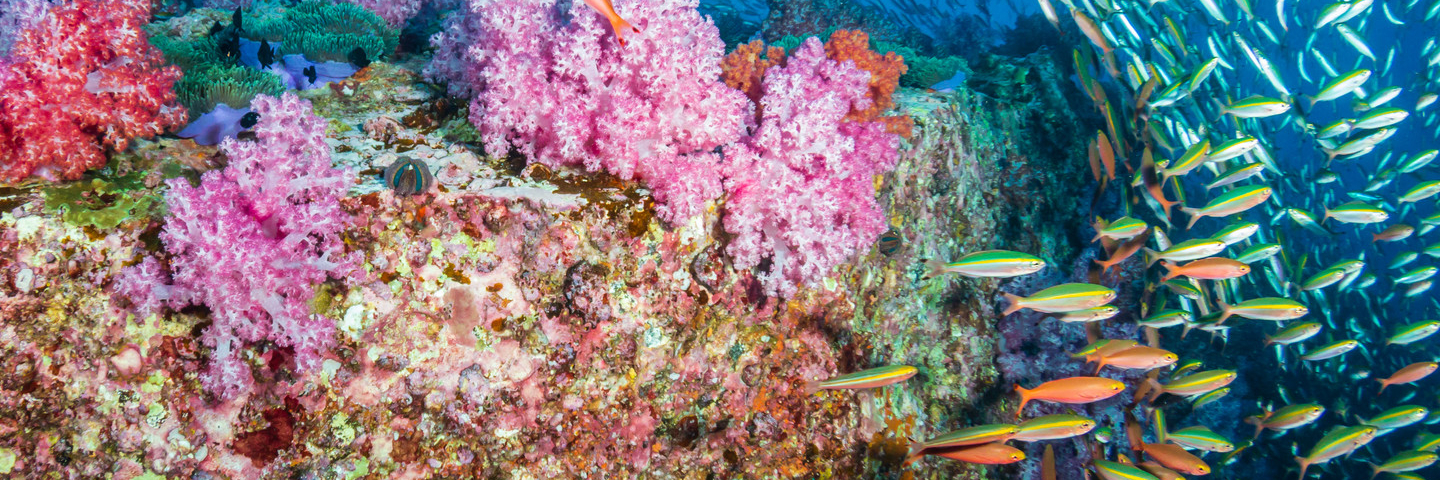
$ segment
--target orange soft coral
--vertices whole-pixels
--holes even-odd
[[[725,56],[722,61],[722,73],[721,77],[725,84],[744,93],[758,106],[762,95],[762,81],[767,68],[784,65],[786,52],[782,47],[766,46],[763,41],[757,39],[747,44],[740,45],[733,51]]]
[[[903,58],[891,51],[883,55],[869,48],[868,34],[858,30],[836,30],[825,45],[826,56],[837,61],[852,60],[858,68],[870,72],[869,93],[872,103],[868,109],[852,111],[845,119],[851,121],[876,121],[885,124],[888,131],[907,137],[910,136],[912,123],[907,115],[893,116],[881,115],[895,106],[892,96],[898,85],[900,76],[907,72],[908,67],[904,63]]]

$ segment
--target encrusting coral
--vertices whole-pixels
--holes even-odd
[[[10,62],[0,61],[0,181],[17,182],[34,174],[56,180],[77,180],[85,171],[106,164],[106,149],[124,150],[133,138],[152,136],[185,124],[187,110],[177,105],[173,86],[181,74],[177,67],[163,67],[163,57],[147,41],[141,26],[151,17],[149,0],[77,0],[54,8],[16,40]]]
[[[309,102],[288,93],[281,97],[258,96],[251,105],[261,118],[255,127],[256,141],[225,140],[220,148],[231,161],[225,169],[206,172],[196,187],[183,178],[171,179],[166,197],[170,214],[161,236],[167,252],[171,281],[166,283],[160,263],[153,256],[127,269],[116,291],[133,299],[142,315],[164,305],[177,309],[189,305],[206,305],[212,312],[213,324],[204,330],[202,341],[214,350],[202,383],[221,397],[232,397],[247,392],[252,384],[250,369],[239,352],[250,343],[265,340],[293,349],[296,367],[304,372],[319,367],[320,356],[334,341],[334,321],[312,313],[309,302],[315,295],[315,286],[329,278],[346,278],[353,270],[355,260],[347,256],[338,234],[351,221],[339,205],[354,175],[331,167],[329,146],[325,142],[326,120],[313,114]]]

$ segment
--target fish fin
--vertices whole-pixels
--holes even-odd
[[[1372,475],[1369,480],[1374,480],[1375,476],[1376,478],[1381,471],[1380,466],[1374,464],[1369,462],[1365,462],[1372,468]]]
[[[1300,473],[1298,478],[1302,480],[1304,479],[1306,471],[1310,465],[1308,461],[1302,457],[1296,456],[1295,459],[1300,467]]]
[[[1002,292],[1002,295],[1009,304],[1003,311],[1002,316],[1007,316],[1024,308],[1019,302],[1024,298],[1007,292]]]
[[[1217,320],[1216,325],[1222,325],[1226,319],[1233,315],[1232,307],[1228,304],[1218,295],[1214,298],[1221,311],[1221,317]]]
[[[1024,408],[1030,400],[1030,390],[1023,388],[1018,383],[1013,386],[1015,392],[1019,393],[1020,397],[1020,403],[1016,411],[1016,420],[1020,418]]]
[[[804,389],[804,395],[808,396],[812,395],[816,393],[820,390],[820,382],[818,381],[811,380],[805,382]]]
[[[613,17],[609,19],[613,30],[615,32],[617,39],[622,46],[628,45],[628,42],[625,40],[623,32],[641,33],[641,30],[634,26],[626,20],[618,15],[613,13]]]
[[[1380,383],[1380,388],[1377,392],[1376,397],[1381,396],[1386,388],[1389,384],[1385,380],[1387,379],[1376,379],[1376,381]]]
[[[925,278],[926,280],[938,277],[945,273],[945,263],[936,259],[930,259],[925,262],[926,268]]]
[[[1252,438],[1252,442],[1260,436],[1264,429],[1264,420],[1259,416],[1251,416],[1244,419],[1245,423],[1254,425],[1256,428]],[[1268,416],[1267,412],[1266,416]]]
[[[1193,227],[1194,224],[1201,218],[1203,218],[1203,216],[1199,214],[1199,209],[1189,207],[1185,207],[1181,206],[1181,211],[1190,217],[1189,221],[1186,228],[1187,230]]]
[[[1165,269],[1167,273],[1161,278],[1161,282],[1167,281],[1174,278],[1180,274],[1176,271],[1178,267],[1177,265],[1167,260],[1162,260],[1161,264]]]
[[[1142,254],[1144,258],[1147,268],[1151,267],[1157,261],[1160,253],[1156,251],[1147,247],[1142,247]]]

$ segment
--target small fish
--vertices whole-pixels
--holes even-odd
[[[882,254],[888,256],[893,255],[903,244],[903,238],[897,230],[892,228],[880,236],[877,242],[878,251]]]
[[[1138,346],[1094,359],[1098,361],[1095,373],[1097,374],[1107,365],[1129,370],[1147,371],[1166,366],[1172,365],[1178,361],[1178,355],[1166,350],[1145,346]]]
[[[1145,222],[1128,216],[1126,216],[1109,223],[1103,227],[1098,222],[1094,225],[1097,232],[1091,243],[1098,241],[1102,238],[1108,238],[1112,240],[1121,241],[1130,239],[1145,233],[1149,227]]]
[[[1378,108],[1370,111],[1354,120],[1352,128],[1364,130],[1376,129],[1386,127],[1397,124],[1407,118],[1409,113],[1403,110],[1396,108]]]
[[[1098,355],[1103,356],[1124,350],[1138,345],[1138,342],[1134,340],[1110,339],[1100,339],[1090,344],[1078,351],[1071,354],[1071,358],[1079,358],[1094,355]]]
[[[1046,445],[1042,455],[1041,470],[1041,480],[1057,480],[1058,477],[1055,462],[1055,457],[1053,445]],[[1053,16],[1053,11],[1050,15]],[[1058,23],[1055,25],[1058,27]],[[1045,0],[1040,1],[1045,2]]]
[[[1015,425],[1003,424],[987,424],[958,430],[921,442],[912,442],[911,447],[912,456],[935,450],[1007,441],[1016,436],[1019,431],[1019,427]]]
[[[1222,109],[1222,113],[1232,115],[1238,118],[1265,118],[1285,113],[1291,109],[1291,103],[1259,95],[1255,95],[1235,102]]]
[[[1145,253],[1147,266],[1153,265],[1157,261],[1165,260],[1172,261],[1183,261],[1196,260],[1212,256],[1221,252],[1226,248],[1226,244],[1221,240],[1207,239],[1192,239],[1172,246],[1168,249],[1159,252],[1146,248]]]
[[[1128,239],[1118,247],[1111,253],[1110,257],[1102,261],[1097,258],[1093,260],[1098,266],[1102,267],[1102,274],[1107,273],[1112,268],[1134,256],[1136,252],[1142,250],[1152,235],[1152,230],[1146,230],[1138,236]]]
[[[1092,432],[1096,441],[1103,444],[1109,443],[1113,438],[1113,430],[1108,426],[1103,426],[1096,429]]]
[[[1261,185],[1253,185],[1233,189],[1214,199],[1204,207],[1199,208],[1181,207],[1182,211],[1191,217],[1187,229],[1192,227],[1202,217],[1221,217],[1243,212],[1268,200],[1273,191],[1270,187]]]
[[[1358,341],[1348,339],[1334,342],[1308,351],[1300,357],[1304,361],[1322,361],[1342,355],[1350,351],[1359,346]]]
[[[1304,341],[1318,334],[1323,328],[1321,324],[1317,322],[1295,322],[1287,325],[1273,335],[1266,335],[1265,347],[1274,344],[1289,345]]]
[[[1246,264],[1251,264],[1268,259],[1280,253],[1283,249],[1281,245],[1274,243],[1264,243],[1262,244],[1254,244],[1236,256],[1236,260]]]
[[[385,169],[383,173],[383,180],[388,187],[395,191],[397,195],[404,196],[423,194],[428,191],[434,184],[434,178],[427,165],[422,161],[402,156]]]
[[[239,124],[243,129],[249,129],[257,125],[260,119],[260,114],[252,111],[253,112],[248,112],[241,117]]]
[[[1380,232],[1372,235],[1372,243],[1387,242],[1393,242],[1403,240],[1410,237],[1415,231],[1415,227],[1405,224],[1397,224],[1391,226]]]
[[[946,263],[935,260],[928,261],[929,273],[926,278],[935,277],[948,273],[955,273],[968,277],[989,277],[1004,278],[1032,274],[1045,268],[1047,263],[1037,257],[1023,253],[1003,250],[990,250],[967,254],[954,262]]]
[[[1309,466],[1326,463],[1331,459],[1350,453],[1373,440],[1378,432],[1378,428],[1371,426],[1354,426],[1334,429],[1321,438],[1310,450],[1310,454],[1304,457],[1295,457],[1300,467],[1300,478],[1303,479]]]
[[[1097,307],[1075,311],[1062,313],[1057,317],[1060,321],[1068,323],[1084,323],[1100,321],[1111,318],[1118,314],[1120,310],[1119,308],[1111,305],[1104,305]]]
[[[1159,480],[1158,478],[1145,471],[1133,466],[1110,461],[1095,459],[1093,465],[1097,474],[1102,480]]]
[[[1216,299],[1217,303],[1221,310],[1220,318],[1216,323],[1222,323],[1231,316],[1237,316],[1257,320],[1283,321],[1296,319],[1305,316],[1309,311],[1305,306],[1287,298],[1277,297],[1262,297],[1241,302],[1233,306],[1227,304],[1222,300]]]
[[[937,451],[933,455],[968,463],[990,465],[1000,465],[1011,464],[1023,461],[1026,457],[1023,451],[997,442],[961,448]]]
[[[1225,387],[1194,397],[1193,398],[1191,409],[1197,409],[1217,401],[1226,396],[1230,391],[1230,387]]]
[[[1171,176],[1182,176],[1194,170],[1194,169],[1207,162],[1210,145],[1208,138],[1192,145],[1177,159],[1165,168],[1159,170],[1163,180],[1167,180]]]
[[[1197,359],[1190,359],[1192,360],[1181,361],[1176,367],[1172,373],[1173,377],[1183,376],[1189,373],[1197,370],[1203,366],[1203,362]]]
[[[1157,394],[1161,392],[1186,397],[1197,396],[1229,385],[1237,376],[1234,370],[1208,370],[1173,379],[1156,390]]]
[[[1020,394],[1020,403],[1016,411],[1016,418],[1020,417],[1025,406],[1033,400],[1070,404],[1087,404],[1113,397],[1124,391],[1126,387],[1124,383],[1116,380],[1099,377],[1085,377],[1081,376],[1061,379],[1044,383],[1032,389],[1026,389],[1017,384],[1013,389]]]
[[[1007,292],[1002,294],[1009,304],[1001,315],[1008,315],[1026,308],[1047,313],[1061,313],[1087,309],[1107,304],[1116,298],[1115,290],[1097,285],[1081,283],[1068,283],[1047,288],[1028,297],[1022,297]]]
[[[1026,420],[1018,425],[1018,431],[1010,440],[1029,442],[1045,440],[1054,440],[1074,437],[1086,434],[1093,430],[1097,424],[1094,420],[1074,414],[1053,414]]]
[[[613,5],[611,0],[584,0],[587,5],[591,7],[606,18],[609,22],[618,41],[622,47],[627,45],[623,32],[641,33],[641,30],[632,25],[618,14]]]
[[[1440,268],[1432,266],[1422,267],[1411,270],[1393,280],[1395,284],[1412,284],[1424,281],[1436,275]]]
[[[1228,141],[1212,147],[1208,156],[1207,162],[1220,162],[1241,156],[1259,147],[1260,143],[1257,138],[1250,136],[1246,136]]]
[[[1345,278],[1347,274],[1344,270],[1336,268],[1329,268],[1314,275],[1305,280],[1301,284],[1301,291],[1311,291],[1321,289],[1339,282]]]
[[[1422,340],[1431,336],[1440,330],[1440,321],[1427,321],[1423,322],[1419,322],[1400,327],[1394,334],[1387,339],[1386,345],[1398,344],[1403,345]]]
[[[1156,328],[1162,328],[1181,325],[1188,322],[1193,321],[1193,316],[1189,311],[1174,309],[1168,309],[1156,313],[1137,322],[1141,326]]]
[[[1221,280],[1242,277],[1250,272],[1250,267],[1244,263],[1228,258],[1213,257],[1193,261],[1182,265],[1177,265],[1168,261],[1163,261],[1162,265],[1166,270],[1166,274],[1162,278],[1162,282],[1181,276],[1204,280]]]
[[[1381,394],[1388,386],[1412,383],[1423,379],[1436,371],[1440,365],[1435,362],[1416,362],[1402,368],[1387,378],[1375,380],[1382,386],[1376,396]]]
[[[367,56],[365,50],[361,47],[356,47],[347,53],[347,61],[358,69],[363,69],[367,67],[371,64],[371,60]]]
[[[1420,183],[1404,193],[1398,198],[1398,203],[1410,203],[1417,202],[1431,198],[1440,192],[1440,180],[1433,180]]]
[[[1266,411],[1262,415],[1247,417],[1244,422],[1257,426],[1253,438],[1257,438],[1266,429],[1278,431],[1284,431],[1309,425],[1319,419],[1325,412],[1325,408],[1317,404],[1297,404],[1283,407],[1272,412]]]
[[[1402,405],[1384,411],[1369,419],[1362,419],[1359,423],[1377,428],[1382,431],[1378,434],[1383,435],[1386,431],[1413,425],[1425,419],[1430,411],[1424,407],[1416,405]]]
[[[1144,461],[1135,465],[1153,476],[1158,480],[1185,480],[1184,476],[1178,472],[1153,461]]]
[[[1413,444],[1413,450],[1434,452],[1440,449],[1440,434],[1427,432],[1423,432],[1417,436]]]
[[[1223,453],[1235,450],[1235,445],[1221,435],[1204,426],[1193,426],[1170,432],[1164,439],[1188,449],[1203,450],[1209,452]]]
[[[1393,455],[1380,465],[1372,465],[1372,479],[1382,473],[1407,472],[1422,469],[1436,463],[1440,456],[1433,452],[1419,451],[1405,451]]]
[[[1386,220],[1389,216],[1386,212],[1359,200],[1349,202],[1334,208],[1327,208],[1323,220],[1334,218],[1338,221],[1345,223],[1358,224],[1378,223]]]
[[[895,365],[873,368],[858,372],[838,376],[822,381],[808,381],[805,386],[805,394],[809,395],[821,390],[854,389],[864,389],[881,387],[902,382],[914,376],[918,371],[915,367],[907,365]]]
[[[258,60],[262,70],[268,70],[274,63],[274,52],[267,40],[263,39],[258,51]]]
[[[1365,69],[1358,69],[1339,76],[1325,84],[1314,97],[1301,96],[1307,102],[1306,109],[1313,108],[1314,104],[1321,101],[1333,100],[1352,93],[1371,77],[1373,71]]]
[[[303,74],[307,80],[308,84],[314,85],[318,78],[318,74],[316,69],[314,65],[305,67],[302,71]]]
[[[1212,189],[1230,185],[1261,175],[1266,167],[1263,163],[1256,162],[1233,168],[1223,173],[1214,180],[1206,185],[1207,191]]]
[[[1198,457],[1188,452],[1181,446],[1170,444],[1147,444],[1141,444],[1141,450],[1163,466],[1190,475],[1208,475],[1211,471],[1209,465]]]
[[[1259,229],[1259,225],[1253,222],[1237,222],[1229,225],[1221,230],[1211,237],[1211,239],[1223,242],[1227,247],[1245,240],[1254,235]]]

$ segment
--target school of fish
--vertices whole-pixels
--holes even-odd
[[[1003,317],[1027,309],[1086,326],[1089,345],[1072,353],[1076,361],[1095,365],[1093,375],[1052,379],[1031,387],[1014,385],[1015,421],[965,427],[912,444],[907,466],[928,456],[979,464],[1011,464],[1026,461],[1025,452],[1008,443],[1077,439],[1091,455],[1085,472],[1058,472],[1054,448],[1045,446],[1040,478],[1175,479],[1209,475],[1250,455],[1286,465],[1284,478],[1353,478],[1353,463],[1369,462],[1370,478],[1439,479],[1440,435],[1424,429],[1440,422],[1435,386],[1423,383],[1437,370],[1435,340],[1440,321],[1428,319],[1440,306],[1431,290],[1440,243],[1427,235],[1440,226],[1436,205],[1440,176],[1432,165],[1440,148],[1440,0],[1275,0],[1263,5],[1247,0],[1037,0],[1045,18],[1071,40],[1076,83],[1104,122],[1087,146],[1097,205],[1118,204],[1123,216],[1095,219],[1093,241],[1105,250],[1084,283],[1063,283],[1023,295],[1004,293]],[[1008,278],[1033,274],[1047,267],[1045,260],[1022,252],[991,250],[926,264],[926,277]],[[1243,370],[1250,389],[1262,389],[1277,401],[1255,402],[1253,415],[1222,425],[1167,426],[1166,412],[1194,412],[1222,400]],[[1127,392],[1117,426],[1075,414],[1025,416],[1031,402],[1077,405],[1105,400]],[[911,378],[916,368],[892,365],[810,384],[810,390],[884,387]],[[1127,269],[1144,269],[1144,290],[1137,305],[1111,306],[1118,293],[1101,281]],[[1131,307],[1143,338],[1102,338],[1100,324],[1112,319]],[[1231,342],[1242,342],[1268,358],[1236,358],[1225,351]],[[1107,371],[1144,372],[1144,382],[1107,378]],[[1125,432],[1126,446],[1106,448],[1116,430]],[[1248,438],[1227,438],[1215,430],[1251,433]],[[1224,478],[1259,478],[1251,472],[1235,471]],[[1242,369],[1247,362],[1275,367]],[[1182,349],[1201,358],[1181,360]]]

